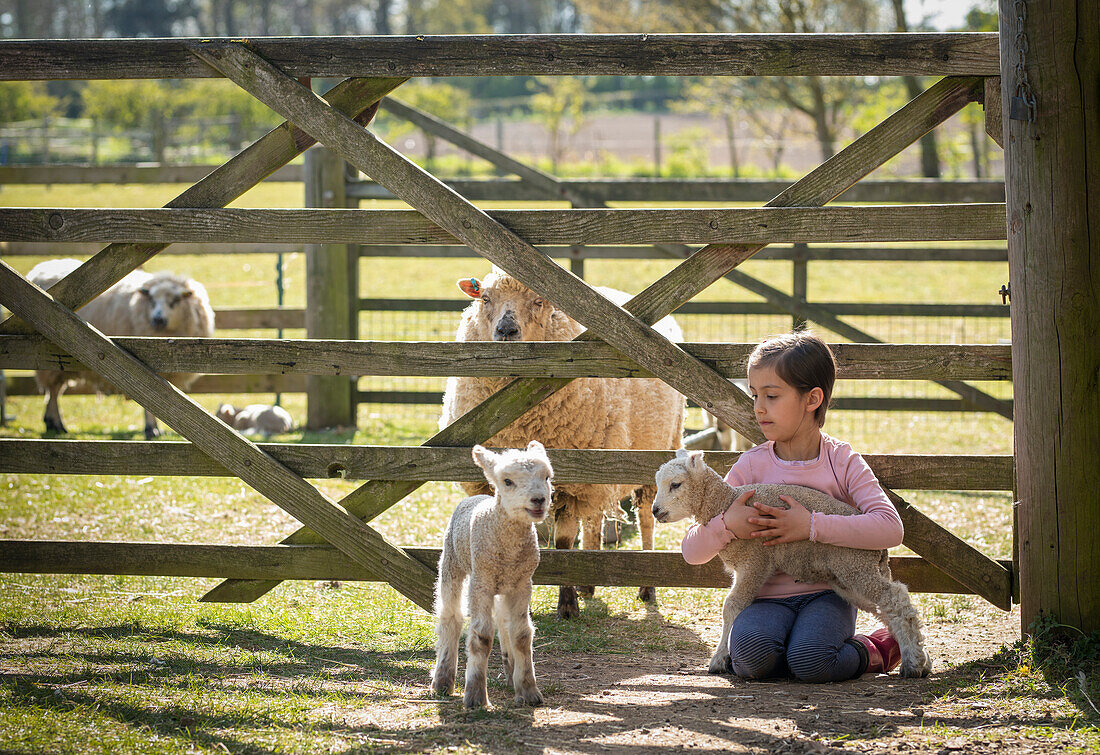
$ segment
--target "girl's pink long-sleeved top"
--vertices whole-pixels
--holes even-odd
[[[822,433],[821,447],[817,458],[807,461],[784,461],[775,455],[773,442],[769,441],[743,452],[724,479],[733,487],[749,484],[795,484],[822,491],[857,508],[861,513],[853,515],[828,515],[813,511],[811,519],[810,540],[842,546],[866,549],[886,549],[902,544],[903,526],[896,509],[886,496],[866,462],[850,445]],[[688,563],[701,564],[711,560],[733,537],[720,515],[707,522],[690,525],[682,543],[682,553]],[[828,590],[829,586],[823,583],[798,583],[785,573],[777,572],[766,581],[756,598],[777,598]]]

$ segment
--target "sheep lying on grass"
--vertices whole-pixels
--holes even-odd
[[[245,435],[260,434],[266,436],[290,432],[294,426],[292,416],[283,408],[278,406],[259,404],[251,404],[240,409],[228,404],[220,404],[216,412],[216,416],[231,427]]]
[[[541,402],[487,442],[493,446],[515,447],[534,437],[550,448],[658,450],[679,448],[682,444],[685,401],[682,395],[657,378],[626,379],[580,378]],[[475,301],[464,311],[456,335],[456,341],[570,341],[585,329],[576,321],[502,270],[495,269],[484,280],[462,279],[457,285]],[[656,489],[625,484],[568,484],[556,488],[553,510],[554,547],[571,549],[583,525],[582,546],[587,549],[601,549],[604,514],[614,510],[620,500],[634,494],[643,549],[653,549],[653,523],[650,507]],[[450,377],[447,382],[439,428],[447,426],[511,381],[507,378],[480,378]],[[567,618],[579,614],[577,588],[565,585],[559,590],[558,617]],[[673,318],[665,317],[654,328],[672,341],[682,341],[682,333]],[[614,302],[624,304],[631,296],[615,289],[597,289]],[[654,600],[654,587],[641,587],[638,598]],[[475,483],[463,485],[468,495],[485,491],[484,486]]]
[[[209,303],[206,290],[199,282],[166,272],[152,274],[139,270],[129,274],[77,312],[94,327],[108,335],[210,337],[214,332],[214,313]],[[59,398],[67,387],[83,382],[92,382],[99,390],[107,387],[92,373],[68,371],[40,370],[35,372],[38,385],[48,394],[44,420],[47,431],[66,433],[59,410]],[[56,259],[39,263],[28,273],[28,279],[46,290],[81,265],[80,261],[73,259]],[[185,391],[198,376],[188,372],[164,375],[172,383]],[[156,419],[151,412],[145,410],[145,437],[149,440],[160,435]]]
[[[768,576],[779,570],[801,582],[827,582],[835,592],[857,608],[877,615],[888,627],[899,644],[902,656],[900,672],[903,677],[924,677],[931,671],[931,660],[924,648],[920,619],[904,584],[892,580],[886,550],[863,550],[807,541],[791,542],[765,547],[759,539],[734,539],[719,554],[728,572],[736,572],[736,579],[723,604],[723,627],[721,639],[708,667],[711,673],[724,673],[730,657],[727,643],[734,618],[752,602]],[[859,513],[854,508],[819,491],[800,486],[765,484],[731,487],[704,462],[702,452],[679,451],[676,457],[660,467],[656,476],[658,490],[653,506],[654,518],[663,523],[691,517],[704,524],[725,511],[749,487],[756,491],[751,501],[781,508],[789,508],[779,495],[791,496],[811,511],[848,515]]]
[[[435,666],[432,675],[432,691],[440,696],[452,693],[457,671],[457,649],[463,621],[461,599],[464,582],[469,578],[469,600],[470,626],[467,638],[467,663],[463,704],[469,709],[487,704],[487,662],[496,623],[506,673],[512,680],[516,703],[539,705],[543,701],[535,680],[532,653],[533,627],[529,615],[533,573],[539,562],[539,549],[534,525],[545,517],[551,500],[552,470],[543,445],[532,440],[525,450],[509,450],[499,454],[474,445],[473,460],[481,468],[495,494],[470,496],[458,504],[446,529],[439,564],[436,597],[438,628]]]

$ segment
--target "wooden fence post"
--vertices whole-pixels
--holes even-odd
[[[340,244],[308,244],[306,248],[306,334],[308,338],[356,339],[358,302],[357,289],[358,250],[356,245]],[[355,426],[355,379],[343,376],[309,376],[307,380],[307,429],[317,429],[339,426]],[[316,146],[305,152],[305,206],[321,208],[342,208],[346,206],[345,161],[327,148]]]
[[[1018,494],[1021,618],[1023,631],[1041,614],[1086,632],[1100,629],[1100,377],[1100,203],[1100,11],[1094,0],[1000,0],[1000,37],[1011,306],[1016,471]]]

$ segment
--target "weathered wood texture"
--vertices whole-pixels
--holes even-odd
[[[232,474],[192,444],[173,442],[40,440],[0,439],[0,472],[34,474],[100,474],[193,476],[226,476]],[[468,448],[257,443],[258,447],[303,478],[379,479],[417,481],[477,481],[484,474],[472,463]],[[882,485],[902,489],[959,490],[1012,490],[1012,456],[910,455],[865,454],[865,458]],[[558,484],[578,483],[641,484],[652,483],[658,467],[673,456],[666,451],[582,450],[559,449],[549,451]],[[735,452],[706,452],[707,463],[724,475],[739,454]]]
[[[284,122],[168,203],[169,208],[223,207],[316,142],[312,137],[288,122]],[[138,266],[164,249],[164,244],[124,244],[112,243],[51,288],[51,296],[71,309],[77,309],[93,299]],[[400,77],[368,80],[356,79],[341,82],[324,96],[325,101],[344,114],[365,121],[370,119],[377,109],[371,107],[381,98],[404,82]],[[0,322],[0,333],[30,332],[26,325],[9,319]]]
[[[94,364],[97,372],[143,405],[243,481],[325,537],[351,559],[386,576],[396,589],[424,608],[431,611],[434,574],[385,541],[377,532],[327,499],[318,490],[203,409],[183,393],[29,282],[0,260],[0,302],[40,330],[46,337],[70,351],[86,364]]]
[[[558,179],[561,186],[557,191],[564,200],[570,193],[607,202],[635,202],[648,201],[765,202],[788,187],[790,182],[759,179],[592,178],[588,179]],[[893,181],[862,180],[844,191],[837,199],[847,202],[936,204],[943,203],[1004,202],[1004,182],[988,180],[962,180],[906,179]],[[446,178],[441,180],[470,200],[546,201],[547,193],[523,179],[507,178]],[[349,197],[363,199],[390,199],[394,196],[381,185],[371,181],[351,181],[347,191]]]
[[[991,240],[1005,238],[1004,204],[739,208],[735,209],[595,209],[493,210],[482,214],[488,221],[498,223],[529,244],[644,244],[675,243],[710,244],[755,243]],[[456,237],[425,216],[433,211],[352,209],[332,210],[296,209],[138,209],[0,208],[0,239],[23,241],[110,241],[137,243],[201,242],[215,238],[230,242],[253,242],[279,238],[283,243],[455,244]]]
[[[306,338],[355,340],[358,333],[358,248],[348,244],[307,244],[306,249]],[[344,372],[312,373],[307,380],[307,429],[314,430],[338,426],[354,427],[356,423],[355,383]],[[305,205],[312,208],[346,208],[344,161],[329,149],[316,145],[305,153]],[[250,372],[280,371],[258,367]],[[284,238],[276,232],[275,238]]]
[[[264,546],[58,541],[0,540],[0,572],[68,574],[113,574],[251,579],[274,577],[281,579],[360,581],[385,581],[376,573],[350,562],[336,549],[322,545],[288,546]],[[730,579],[717,559],[698,567],[687,564],[679,553],[658,551],[564,551],[543,548],[533,582],[544,585],[595,584],[613,586],[728,587]],[[901,556],[889,559],[893,575],[914,592],[967,593],[967,589],[922,558]],[[439,548],[404,546],[403,550],[429,570],[438,568]]]
[[[275,373],[286,374],[332,375],[571,377],[651,377],[650,373],[603,342],[428,342],[327,340],[116,337],[112,340],[158,372],[189,372],[231,374]],[[839,379],[954,379],[1011,380],[1010,345],[829,344],[837,358]],[[0,336],[0,369],[72,369],[80,366],[71,357],[40,336]],[[754,344],[684,343],[682,348],[726,377],[743,377]]]
[[[125,164],[109,165],[68,164],[64,165],[0,165],[0,184],[77,184],[90,183],[99,184],[196,183],[219,167],[218,165],[129,165]],[[301,183],[303,175],[301,165],[287,165],[268,175],[264,180],[269,181]]]
[[[1034,123],[1011,119],[1008,106],[1003,115],[1008,212],[1013,351],[1018,364],[1013,379],[1016,399],[1015,450],[1017,460],[1021,621],[1024,632],[1040,613],[1087,632],[1100,629],[1100,333],[1100,7],[1094,0],[1030,0],[1022,27],[1013,1],[1000,0],[1002,94],[1006,105],[1017,93],[1018,33],[1026,50],[1022,64],[1036,101]]]
[[[990,76],[999,74],[997,35],[989,33],[895,33],[891,34],[672,34],[395,36],[291,38],[249,38],[243,43],[292,77],[552,75],[711,75]],[[210,40],[178,39],[59,40],[0,41],[0,79],[19,80],[213,77],[220,74],[189,54],[194,44]]]

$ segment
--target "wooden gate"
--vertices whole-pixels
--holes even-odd
[[[431,607],[435,549],[396,548],[368,523],[428,479],[473,479],[467,447],[484,441],[577,376],[657,376],[751,439],[761,441],[748,398],[727,379],[743,373],[746,346],[672,344],[649,327],[723,276],[746,282],[736,267],[771,242],[1004,239],[1005,205],[824,207],[831,200],[970,102],[1000,89],[996,34],[889,34],[881,35],[663,35],[415,38],[91,40],[0,43],[0,79],[227,77],[288,120],[172,201],[158,210],[0,209],[0,240],[112,242],[45,294],[0,261],[0,302],[21,319],[0,323],[0,353],[19,354],[22,367],[77,362],[101,374],[190,441],[191,445],[5,441],[0,471],[134,472],[145,462],[154,472],[234,474],[305,525],[278,545],[264,548],[6,541],[0,545],[0,568],[8,571],[185,574],[230,577],[203,598],[212,601],[253,601],[287,578],[359,578],[385,581],[424,609]],[[482,211],[364,129],[383,97],[412,76],[523,74],[932,75],[946,77],[759,209]],[[404,243],[463,243],[549,299],[589,329],[575,343],[538,345],[544,359],[534,372],[518,369],[506,344],[398,344],[271,341],[258,346],[227,339],[108,339],[79,319],[73,311],[174,241],[277,239],[310,243],[352,243],[368,234]],[[253,445],[157,375],[162,371],[235,372],[260,368],[310,374],[368,374],[380,368],[400,374],[455,374],[459,354],[466,374],[518,376],[511,384],[414,450]],[[1010,489],[1012,460],[1001,457],[869,457],[870,462],[902,516],[908,546],[923,558],[893,560],[899,576],[917,590],[974,592],[1006,610],[1013,599],[1012,565],[993,560],[934,523],[891,488]],[[315,142],[322,143],[413,207],[414,211],[228,210],[224,206]],[[848,345],[838,349],[842,377],[933,378],[976,401],[984,400],[964,379],[1006,379],[1008,347]],[[601,243],[661,244],[684,261],[620,308],[531,245]],[[547,553],[537,580],[565,584],[722,584],[717,568],[687,568],[677,553]],[[610,467],[627,482],[646,482],[667,452],[559,451],[551,455],[561,481],[607,481]],[[304,478],[335,475],[373,478],[337,503],[325,497]],[[321,99],[296,79],[315,76],[350,76]],[[804,311],[810,319],[829,317],[826,312]],[[682,244],[705,244],[692,254]]]

